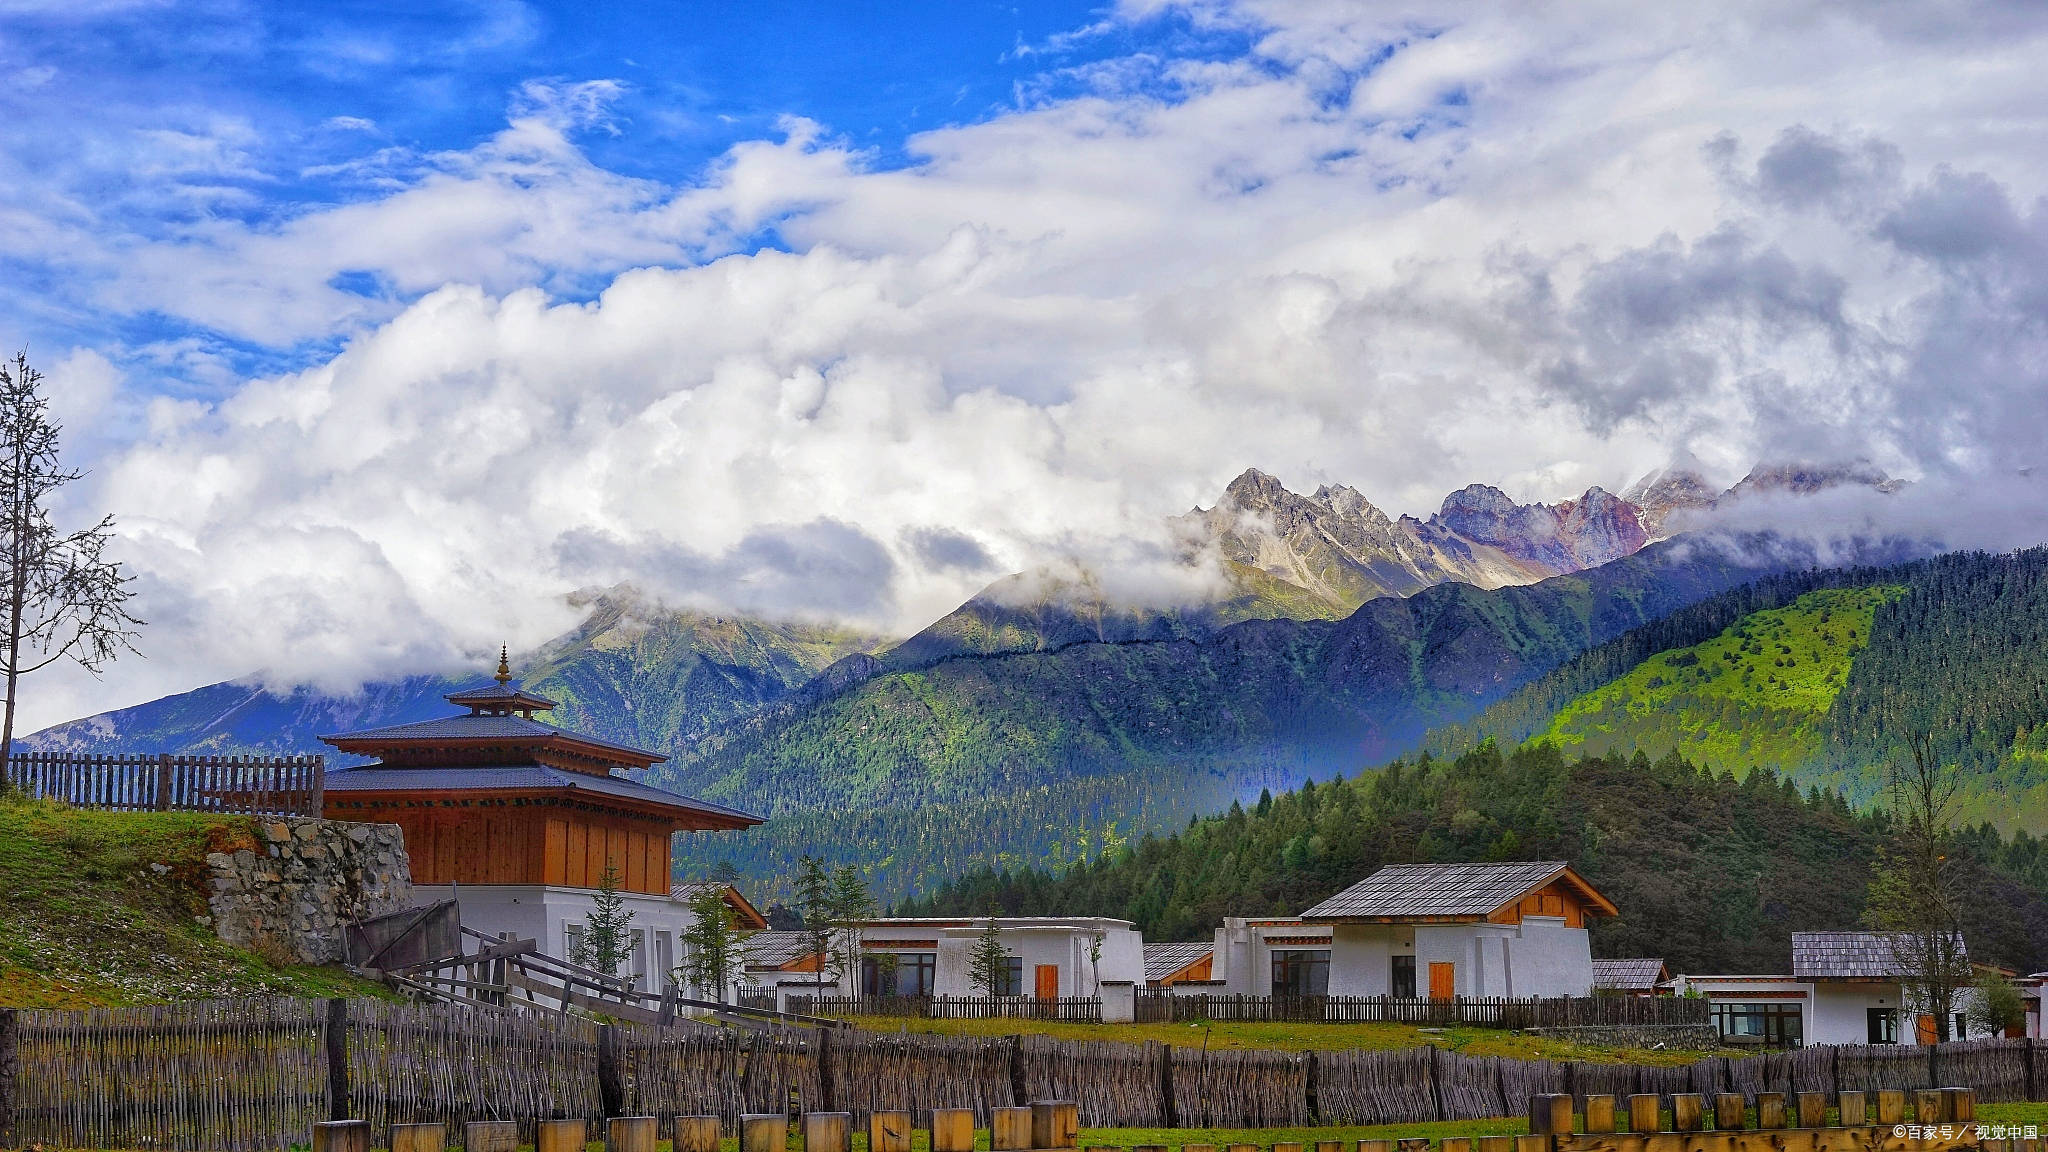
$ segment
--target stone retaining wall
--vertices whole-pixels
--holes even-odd
[[[1528,1034],[1556,1038],[1585,1044],[1644,1049],[1671,1049],[1691,1051],[1713,1050],[1724,1046],[1717,1029],[1710,1024],[1689,1025],[1631,1025],[1537,1028],[1527,1029]]]
[[[411,904],[412,886],[402,832],[397,825],[289,818],[259,821],[256,832],[263,849],[209,854],[206,859],[211,871],[209,898],[215,932],[226,942],[254,950],[275,962],[317,964],[340,963],[344,958],[344,929],[349,922],[401,910]]]

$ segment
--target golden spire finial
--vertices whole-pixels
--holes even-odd
[[[509,667],[509,647],[501,644],[501,656],[495,677],[496,681],[500,684],[508,684],[512,678],[511,671]]]

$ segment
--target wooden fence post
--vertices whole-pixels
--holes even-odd
[[[336,1120],[313,1125],[312,1146],[313,1152],[370,1152],[371,1143],[369,1122],[362,1120]]]
[[[1304,1054],[1304,1100],[1310,1124],[1317,1126],[1320,1122],[1320,1109],[1318,1097],[1318,1085],[1319,1061],[1317,1053],[1313,1048]]]
[[[14,1147],[15,1118],[19,1089],[19,1017],[16,1009],[0,1008],[0,1148]]]
[[[606,1118],[620,1116],[625,1112],[625,1094],[620,1069],[620,1041],[615,1024],[602,1024],[598,1026],[597,1043],[597,1075],[600,1105]]]
[[[329,1119],[336,1121],[349,1119],[350,1105],[347,1031],[348,1001],[344,998],[337,997],[327,1000],[324,1034],[324,1050],[328,1085]]]
[[[914,1132],[913,1114],[909,1111],[887,1110],[877,1110],[870,1113],[868,1128],[868,1142],[869,1152],[911,1152]]]
[[[1012,1106],[1022,1107],[1028,1104],[1028,1094],[1023,1064],[1023,1035],[1015,1034],[1006,1038],[1009,1048],[1008,1055],[1008,1071],[1012,1092]]]
[[[1427,1073],[1435,1119],[1441,1121],[1448,1119],[1444,1103],[1439,1065],[1440,1051],[1435,1044],[1426,1045],[1428,1052]]]
[[[1161,1042],[1147,1040],[1146,1047],[1148,1060],[1154,1061],[1158,1100],[1158,1123],[1166,1128],[1178,1127],[1172,1070],[1172,1046]]]
[[[933,1110],[931,1116],[931,1142],[932,1152],[973,1152],[974,1138],[974,1112],[970,1109],[943,1108]]]
[[[816,1111],[825,1112],[835,1111],[837,1097],[831,1035],[831,1029],[821,1026],[816,1033],[814,1052],[820,1091],[820,1099]]]

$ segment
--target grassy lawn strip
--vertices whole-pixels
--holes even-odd
[[[942,1019],[848,1016],[856,1026],[873,1031],[924,1033],[957,1036],[1000,1036],[1027,1032],[1067,1040],[1109,1040],[1140,1044],[1151,1039],[1183,1048],[1305,1050],[1397,1050],[1433,1045],[1473,1056],[1500,1056],[1653,1065],[1683,1065],[1706,1055],[1742,1056],[1748,1052],[1618,1048],[1585,1044],[1494,1029],[1463,1027],[1429,1030],[1404,1024],[1248,1022],[1105,1024],[1017,1019]]]
[[[1312,1144],[1317,1141],[1410,1138],[1427,1138],[1438,1143],[1445,1138],[1522,1134],[1527,1131],[1526,1117],[1393,1125],[1238,1129],[1082,1128],[1080,1146],[1131,1148],[1139,1145],[1250,1144],[1265,1146],[1286,1142]],[[1978,1104],[1979,1125],[2037,1125],[2048,1130],[2048,1103]],[[929,1132],[920,1128],[913,1135],[913,1152],[929,1152]],[[867,1152],[866,1134],[857,1131],[852,1135],[851,1152]],[[788,1152],[804,1152],[796,1126],[792,1125]],[[987,1130],[977,1130],[975,1148],[986,1151],[990,1145]],[[738,1152],[738,1140],[729,1137],[721,1142],[721,1152]],[[586,1152],[605,1152],[605,1143],[596,1140],[586,1145]],[[670,1152],[672,1145],[667,1139],[657,1143],[658,1152]],[[450,1130],[450,1140],[460,1139],[460,1130]]]

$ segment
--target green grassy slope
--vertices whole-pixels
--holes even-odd
[[[282,967],[221,942],[200,918],[207,915],[205,853],[259,846],[249,819],[192,813],[115,813],[72,809],[47,802],[0,797],[0,1007],[74,1007],[258,994],[319,995],[380,995],[376,988],[333,969]]]
[[[1854,657],[1868,642],[1872,618],[1878,606],[1905,593],[1903,586],[1889,586],[1809,591],[1788,606],[1749,614],[1709,641],[1655,654],[1623,676],[1567,704],[1536,739],[1552,741],[1572,752],[1601,754],[1639,750],[1655,759],[1675,749],[1704,768],[1742,775],[1757,767],[1785,773],[1812,767],[1822,754],[1821,724],[1850,673]]]
[[[2048,547],[2001,555],[1958,553],[1890,567],[1786,574],[1707,600],[1586,652],[1493,703],[1470,720],[1441,726],[1421,742],[1435,756],[1457,755],[1488,739],[1511,745],[1543,734],[1578,750],[1671,749],[1740,774],[1756,764],[1790,770],[1798,782],[1840,791],[1857,805],[1881,802],[1888,763],[1900,755],[1910,732],[1930,733],[1937,755],[1960,775],[1959,818],[2011,830],[2048,831],[2048,589]],[[1809,608],[1791,607],[1810,593]],[[1856,602],[1853,618],[1839,606]]]

